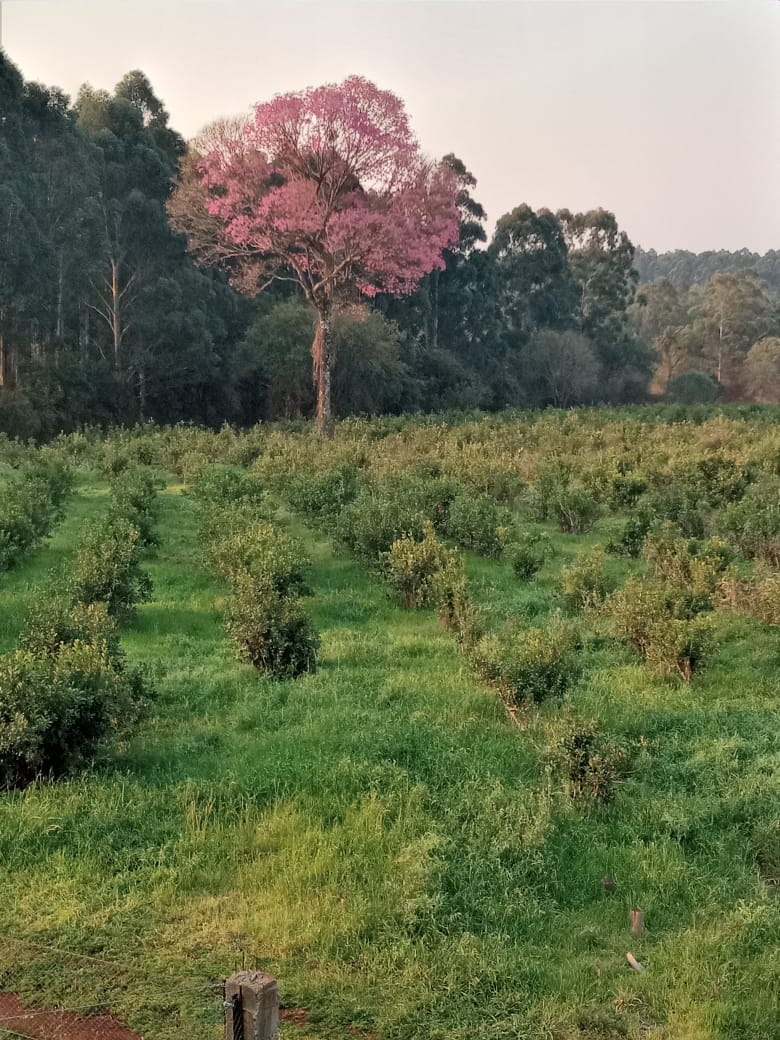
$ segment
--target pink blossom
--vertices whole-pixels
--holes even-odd
[[[310,300],[320,309],[357,291],[370,298],[379,293],[408,294],[426,273],[443,266],[442,253],[458,239],[457,183],[448,168],[426,161],[412,132],[400,98],[357,75],[339,83],[279,96],[256,107],[240,138],[227,148],[214,149],[202,158],[200,174],[210,194],[209,213],[220,218],[225,241],[240,247],[264,279],[294,275]]]

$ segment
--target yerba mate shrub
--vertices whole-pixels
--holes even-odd
[[[580,550],[572,563],[562,569],[558,587],[559,593],[565,607],[572,611],[594,608],[601,605],[613,586],[606,572],[605,565],[605,553],[603,547],[595,546]]]
[[[478,673],[484,680],[498,689],[510,704],[517,706],[524,702],[538,703],[549,697],[563,697],[580,678],[581,668],[578,652],[582,643],[578,630],[572,623],[554,615],[544,626],[528,626],[508,625],[503,632],[484,635],[469,652],[469,659]]]
[[[311,562],[299,541],[276,526],[274,522],[257,514],[266,504],[261,484],[253,477],[227,467],[208,467],[203,469],[193,491],[200,501],[201,537],[205,562],[217,574],[229,583],[231,589],[225,613],[225,627],[243,659],[277,679],[293,678],[316,669],[319,639],[301,603],[300,596],[309,592],[306,573]]]
[[[381,570],[386,580],[399,596],[404,606],[408,608],[417,608],[438,603],[445,590],[455,584],[463,570],[462,560],[456,551],[447,548],[437,537],[430,521],[425,521],[422,539],[408,535],[394,541],[389,551],[381,555]]]
[[[126,734],[144,712],[152,692],[142,672],[128,667],[120,647],[114,620],[110,616],[105,603],[70,605],[55,595],[51,601],[43,597],[27,622],[19,650],[0,657],[0,788],[24,785],[40,775],[60,777],[88,763],[112,741]]]
[[[131,614],[135,605],[151,598],[152,584],[149,575],[141,566],[141,537],[139,529],[126,519],[108,516],[94,523],[88,530],[77,552],[73,568],[70,590],[75,601],[85,604],[105,602],[109,613],[113,616],[123,618]]]
[[[515,575],[520,581],[530,581],[542,568],[546,560],[554,555],[554,548],[551,540],[546,533],[527,529],[512,535],[504,550],[504,556],[510,564]]]
[[[571,800],[585,808],[607,804],[614,799],[617,788],[628,770],[628,754],[625,746],[606,735],[597,720],[584,719],[569,709],[562,717],[547,725],[548,737],[544,757],[545,767],[551,780],[562,784],[566,793]]]
[[[448,515],[443,527],[445,535],[461,547],[483,556],[498,558],[502,555],[507,536],[513,522],[513,517],[510,511],[497,505],[494,499],[488,496],[470,492],[458,494],[449,504]]]
[[[320,641],[297,595],[280,591],[272,585],[244,571],[235,576],[226,610],[225,621],[226,630],[237,645],[241,657],[258,669],[277,679],[293,678],[305,673],[315,671]]]
[[[608,598],[604,606],[605,615],[610,618],[616,636],[636,649],[651,669],[662,675],[671,676],[676,675],[689,683],[694,672],[701,668],[714,647],[713,626],[710,616],[699,614],[689,614],[683,597],[675,590],[653,581],[632,578]]]
[[[111,500],[109,508],[109,517],[127,520],[137,528],[141,545],[148,548],[157,546],[159,542],[156,526],[159,515],[159,502],[158,493],[165,485],[164,481],[149,468],[138,466],[129,466],[112,477],[110,482]]]

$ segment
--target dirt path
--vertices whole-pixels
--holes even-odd
[[[0,1035],[7,1032],[37,1040],[142,1040],[113,1017],[104,1013],[91,1014],[86,1018],[69,1011],[48,1010],[26,1007],[14,994],[0,992]]]

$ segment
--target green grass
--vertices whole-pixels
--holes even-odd
[[[672,1040],[771,1040],[780,1036],[778,1021],[780,902],[767,874],[780,866],[777,808],[780,791],[778,644],[775,634],[748,621],[724,619],[715,662],[689,687],[653,679],[627,652],[600,638],[588,643],[585,678],[570,697],[575,708],[638,748],[634,768],[612,805],[586,814],[570,804],[543,770],[546,729],[561,711],[549,703],[512,726],[495,694],[477,682],[432,613],[403,611],[392,602],[378,579],[290,517],[282,518],[305,542],[314,560],[309,608],[323,639],[319,672],[293,682],[272,682],[239,663],[220,626],[225,589],[199,566],[193,505],[172,486],[164,496],[160,550],[149,562],[156,591],[122,635],[130,658],[149,667],[159,691],[152,716],[129,746],[82,778],[0,795],[0,932],[138,964],[138,971],[112,993],[111,1004],[148,1039],[219,1037],[219,1008],[207,985],[247,954],[278,976],[284,1006],[308,1010],[304,1023],[283,1025],[283,1036],[344,1037],[350,1027],[389,1040],[527,1040],[650,1036]],[[83,523],[102,506],[104,486],[84,480],[53,540],[0,585],[0,641],[11,647],[37,582],[66,561]],[[519,585],[505,563],[468,558],[477,597],[496,619],[520,611],[542,616],[552,607],[559,567],[598,535],[556,538],[557,554],[531,586]],[[629,908],[636,903],[646,912],[647,933],[636,941],[628,932]],[[648,970],[632,974],[624,958],[630,949]],[[600,883],[609,871],[619,887],[609,896]]]

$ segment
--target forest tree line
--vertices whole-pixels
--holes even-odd
[[[85,85],[72,101],[58,89],[27,82],[0,51],[0,432],[40,438],[87,424],[123,424],[141,421],[247,424],[282,417],[310,416],[314,406],[310,352],[314,316],[295,289],[277,285],[250,301],[233,290],[225,272],[196,266],[179,231],[173,186],[198,156],[170,126],[168,114],[143,72],[130,72],[111,93]],[[445,268],[426,276],[415,293],[342,310],[333,323],[336,355],[334,402],[337,415],[465,408],[535,407],[638,402],[653,396],[780,400],[780,254],[638,252],[611,212],[535,211],[524,203],[499,219],[489,240],[475,180],[462,160],[450,154],[444,160],[459,181],[460,239],[445,255]]]
[[[665,279],[671,282],[678,288],[688,288],[692,285],[706,283],[716,274],[734,274],[751,270],[776,293],[780,291],[780,249],[769,250],[763,255],[744,248],[736,251],[716,250],[694,253],[687,250],[674,250],[658,254],[654,249],[644,249],[637,247],[635,255],[635,265],[641,282],[651,282]]]

